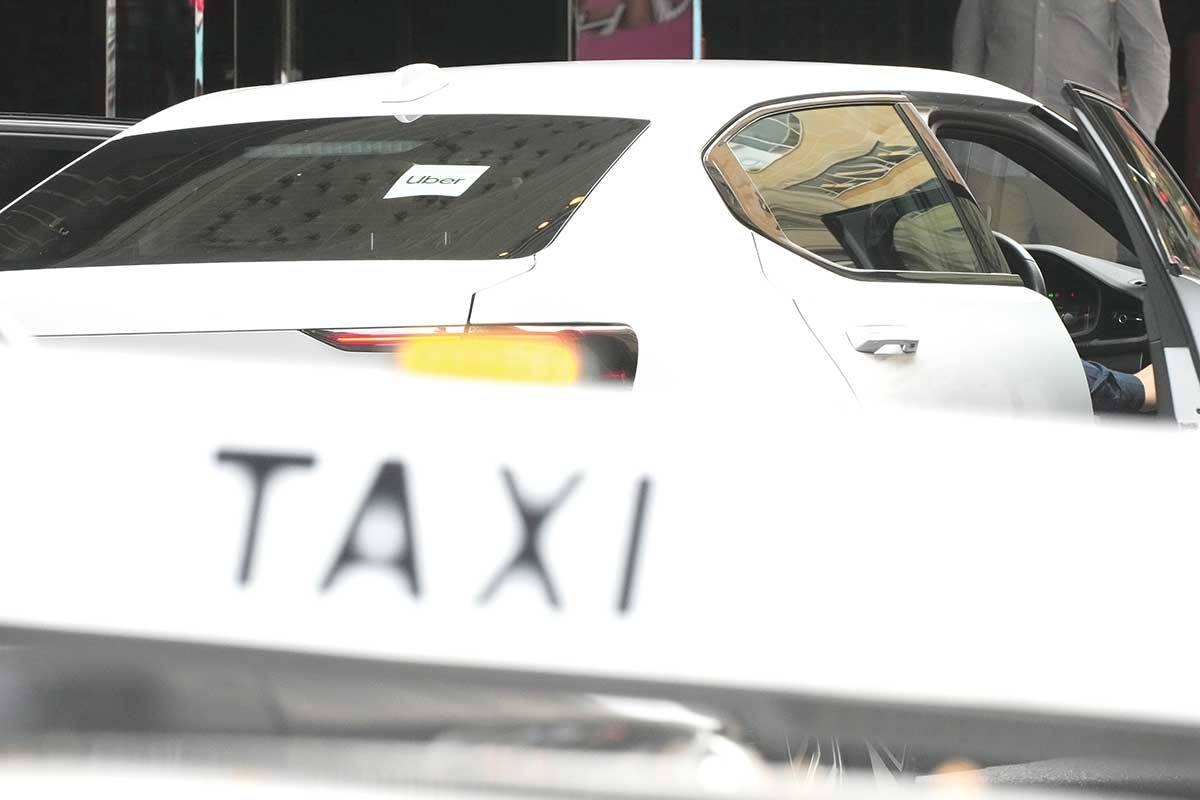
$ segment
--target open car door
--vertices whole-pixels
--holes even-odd
[[[1094,90],[1068,82],[1063,94],[1072,106],[1084,140],[1110,184],[1113,198],[1122,213],[1144,274],[1146,322],[1157,390],[1159,415],[1190,427],[1200,426],[1200,361],[1194,331],[1200,330],[1200,209],[1173,169],[1151,141],[1144,136],[1124,109]]]

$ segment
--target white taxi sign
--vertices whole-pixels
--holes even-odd
[[[10,362],[1,398],[0,527],[7,558],[0,590],[0,626],[181,640],[439,664],[805,691],[884,699],[1030,708],[1200,722],[1200,700],[1192,691],[1197,644],[1186,632],[1193,616],[1197,546],[1182,528],[1197,444],[1193,437],[1097,426],[899,415],[813,419],[795,402],[714,394],[688,401],[645,394],[469,387],[418,382],[364,370],[312,372],[264,367],[91,358]],[[1121,502],[1111,485],[1099,493],[1093,467],[1103,454],[1119,454],[1138,490]]]

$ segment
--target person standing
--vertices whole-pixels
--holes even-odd
[[[1159,0],[962,0],[954,29],[953,69],[996,81],[1028,95],[1070,118],[1069,108],[1062,96],[1063,81],[1076,81],[1120,101],[1122,96],[1117,53],[1123,50],[1129,113],[1152,141],[1169,105],[1170,49]]]

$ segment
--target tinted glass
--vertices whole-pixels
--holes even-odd
[[[0,269],[136,264],[298,260],[405,259],[495,259],[531,254],[546,245],[647,123],[624,119],[494,115],[422,117],[407,123],[390,116],[347,119],[316,119],[228,125],[140,135],[111,141],[0,215]]]
[[[793,243],[837,265],[856,269],[953,272],[984,271],[949,190],[939,177],[897,110],[891,105],[809,109],[775,115],[754,122],[729,140],[728,146],[749,177],[785,236]]]
[[[19,136],[0,136],[0,207],[4,206],[36,184],[95,145],[99,141],[65,139],[59,140]]]
[[[1195,277],[1200,277],[1200,217],[1189,193],[1178,181],[1170,167],[1165,164],[1153,146],[1146,141],[1124,113],[1107,103],[1085,97],[1085,101],[1116,147],[1112,154],[1122,172],[1166,257]]]
[[[943,143],[982,210],[991,229],[1004,233],[1020,243],[1059,246],[1079,253],[1112,261],[1135,262],[1133,255],[1111,234],[1038,176],[987,145],[973,142],[949,140]]]

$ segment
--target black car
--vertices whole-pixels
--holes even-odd
[[[108,138],[130,126],[136,120],[115,118],[102,118],[82,116],[0,113],[0,208],[35,184]]]

